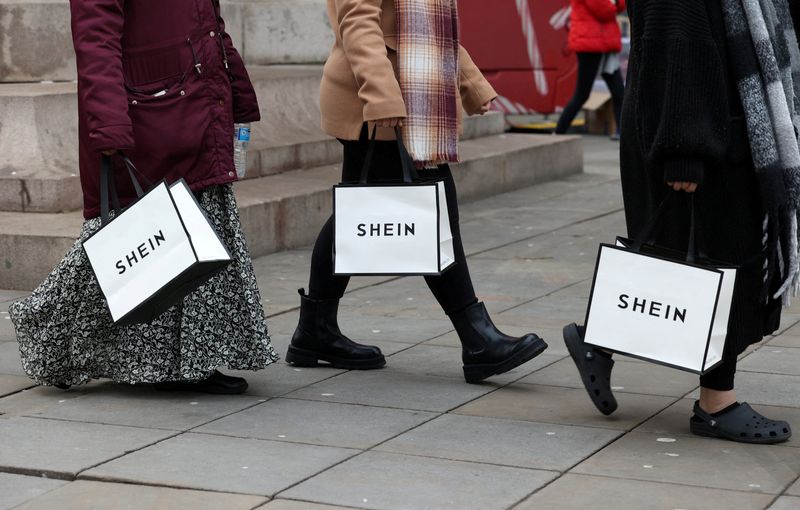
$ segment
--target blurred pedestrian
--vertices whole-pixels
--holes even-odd
[[[374,126],[378,129],[371,178],[385,182],[402,180],[401,161],[394,128],[403,126],[405,143],[419,167],[423,179],[444,180],[457,264],[439,276],[426,277],[426,282],[445,313],[449,316],[462,343],[465,379],[472,383],[513,369],[545,351],[546,343],[533,333],[517,338],[503,334],[493,324],[485,306],[476,297],[461,240],[455,184],[448,163],[457,161],[457,142],[461,124],[462,105],[468,114],[485,114],[497,95],[458,42],[456,0],[328,0],[327,7],[336,40],[325,66],[321,89],[322,126],[326,132],[342,141],[344,156],[342,183],[358,182]],[[356,344],[339,330],[337,318],[339,301],[348,286],[349,277],[335,276],[332,259],[334,222],[332,217],[320,232],[313,252],[308,296],[301,290],[300,320],[285,359],[299,366],[315,366],[321,360],[335,367],[350,369],[376,369],[385,366],[385,358],[378,347]]]
[[[800,154],[796,130],[800,101],[800,54],[786,1],[726,0],[638,0],[630,5],[633,35],[628,87],[622,117],[621,174],[628,233],[634,239],[645,227],[668,193],[695,193],[698,246],[707,258],[739,266],[722,364],[700,377],[700,396],[690,420],[690,429],[694,434],[750,443],[777,443],[792,436],[789,423],[768,419],[745,403],[738,403],[734,386],[738,355],[779,328],[782,305],[798,283],[798,242],[797,217],[800,194]],[[609,383],[614,362],[610,355],[583,342],[583,328],[573,324],[564,329],[565,340],[592,401],[603,414],[611,414],[618,408]],[[690,229],[690,209],[686,195],[671,208],[656,245],[686,253]]]
[[[578,76],[574,95],[560,116],[555,133],[562,134],[567,132],[576,116],[589,98],[598,74],[604,79],[611,93],[616,123],[619,130],[622,104],[624,92],[624,84],[621,72],[619,54],[622,48],[621,34],[616,16],[626,10],[626,0],[571,0],[571,13],[569,29],[569,48],[576,53],[578,62]]]
[[[136,0],[71,0],[72,32],[77,59],[78,86],[80,174],[83,191],[85,220],[78,241],[45,281],[29,297],[13,304],[9,311],[16,328],[24,370],[37,382],[64,388],[102,377],[125,383],[158,383],[159,389],[231,394],[245,391],[248,383],[242,378],[222,375],[217,367],[250,370],[261,369],[278,359],[272,349],[251,259],[243,235],[231,183],[236,180],[233,155],[234,122],[258,121],[260,113],[256,97],[242,60],[225,29],[217,0]],[[186,180],[233,259],[233,264],[150,324],[115,327],[81,243],[100,228],[100,155],[113,156],[123,150],[151,182]],[[115,180],[124,206],[137,198],[126,171],[118,171]]]

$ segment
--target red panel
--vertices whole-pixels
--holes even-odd
[[[563,107],[571,96],[576,74],[576,63],[574,55],[567,49],[566,10],[570,0],[527,0],[527,6],[518,7],[517,0],[459,0],[462,44],[468,49],[476,63],[487,76],[500,94],[512,102],[519,103],[532,110],[544,113],[551,113],[559,106]],[[538,70],[538,83],[535,74]]]

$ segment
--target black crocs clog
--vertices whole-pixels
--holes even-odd
[[[595,348],[585,343],[583,339],[583,329],[575,324],[564,326],[563,335],[566,346],[580,374],[584,386],[594,404],[600,412],[607,416],[616,411],[618,405],[610,386],[610,378],[614,363],[610,356],[598,353]]]
[[[747,403],[742,403],[718,416],[714,416],[702,410],[698,401],[694,406],[694,414],[690,420],[690,429],[693,434],[700,436],[718,438],[742,443],[763,444],[773,444],[787,441],[792,434],[790,425],[784,421],[773,421],[765,417],[756,411]]]

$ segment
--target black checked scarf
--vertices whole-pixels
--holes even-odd
[[[430,167],[443,163],[458,161],[458,94],[459,58],[458,17],[455,0],[395,0],[398,25],[398,62],[399,80],[408,114],[403,127],[403,138],[410,154],[419,167]]]
[[[800,147],[797,128],[800,124],[800,50],[786,0],[722,0],[730,58],[744,110],[754,165],[759,179],[762,197],[767,213],[764,223],[764,242],[768,256],[765,268],[765,280],[769,283],[778,280],[781,284],[776,288],[768,289],[774,298],[782,297],[785,304],[800,287],[800,258],[798,254],[798,209],[800,205]]]

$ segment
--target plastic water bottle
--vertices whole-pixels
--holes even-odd
[[[237,175],[240,180],[245,177],[247,166],[247,149],[250,141],[251,133],[250,124],[234,124],[234,161]]]

